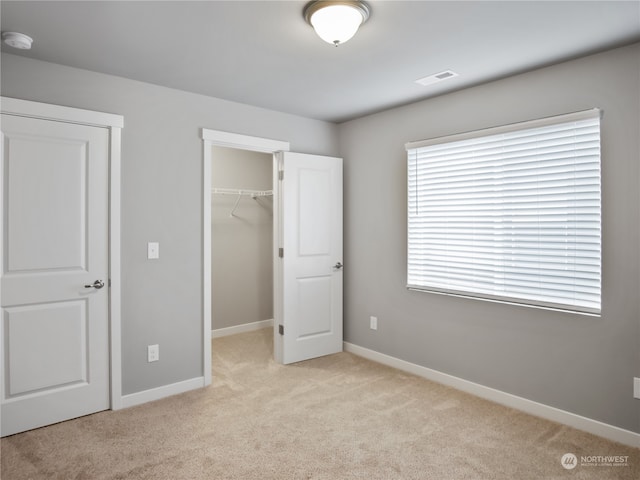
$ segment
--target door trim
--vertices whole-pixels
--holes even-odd
[[[109,240],[109,278],[111,282],[109,293],[108,314],[110,338],[109,354],[110,376],[110,403],[112,411],[123,408],[122,401],[121,338],[121,249],[120,241],[121,227],[121,130],[124,125],[124,117],[119,115],[6,97],[0,97],[0,111],[5,114],[100,127],[109,129]]]
[[[203,223],[202,240],[203,250],[202,254],[203,262],[203,289],[202,294],[203,302],[202,307],[203,329],[203,366],[204,386],[211,385],[211,287],[211,251],[212,247],[211,232],[211,204],[212,146],[218,146],[272,154],[281,151],[289,151],[290,147],[289,142],[202,128],[201,135],[203,142]],[[277,192],[274,187],[274,239],[277,232],[275,226],[277,222],[275,207],[278,203]],[[280,294],[278,285],[274,284],[274,295],[277,299]],[[277,171],[274,175],[274,186],[277,182]],[[274,240],[274,248],[277,249],[278,242]],[[274,259],[277,257],[274,249]]]

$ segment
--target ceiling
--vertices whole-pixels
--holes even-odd
[[[35,39],[31,51],[21,51],[2,45],[4,52],[123,77],[317,119],[340,122],[385,109],[640,40],[640,1],[369,1],[372,16],[351,41],[336,48],[319,39],[301,15],[306,1],[71,1],[1,1],[2,31],[19,31]],[[419,86],[414,80],[450,69],[460,76],[429,86]]]

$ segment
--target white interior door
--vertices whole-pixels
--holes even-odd
[[[0,295],[3,325],[0,329],[1,363],[1,432],[3,436],[95,412],[109,408],[108,261],[108,228],[109,130],[104,128],[9,115],[2,113],[2,212],[3,220]]]
[[[276,358],[286,364],[335,353],[342,351],[343,337],[343,281],[342,264],[343,260],[342,215],[342,158],[337,158],[286,152],[278,153],[278,169],[283,171],[282,180],[278,181],[279,204],[278,228],[279,246],[283,249],[275,279],[281,286],[281,304],[276,297],[275,318],[276,336],[282,335],[276,342]]]

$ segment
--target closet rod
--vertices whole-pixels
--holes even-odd
[[[213,194],[228,195],[237,195],[236,201],[230,214],[230,217],[234,217],[235,212],[242,196],[249,196],[256,201],[257,197],[272,196],[274,191],[270,190],[259,190],[241,189],[219,188],[212,188],[211,191]]]
[[[212,194],[227,195],[250,196],[253,198],[258,197],[269,196],[273,196],[273,190],[260,190],[244,189],[222,188],[212,188]]]

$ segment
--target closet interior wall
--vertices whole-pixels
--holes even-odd
[[[212,329],[216,330],[266,320],[273,319],[273,267],[272,262],[273,222],[273,196],[265,193],[272,190],[272,155],[268,154],[222,147],[212,147],[212,220],[211,224],[212,252]],[[246,191],[260,192],[259,196],[253,196]],[[241,195],[229,194],[235,190],[242,191]]]

